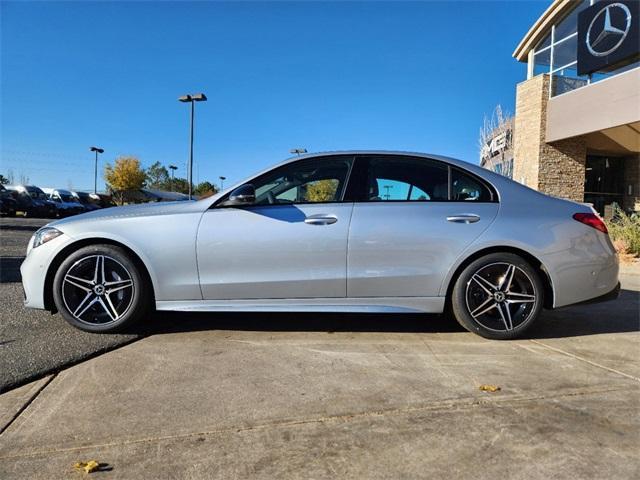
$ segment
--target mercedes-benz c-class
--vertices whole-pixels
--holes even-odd
[[[616,298],[619,289],[617,257],[603,222],[590,206],[548,196],[478,166],[437,155],[366,151],[313,154],[290,159],[209,198],[200,201],[136,205],[95,211],[48,224],[33,235],[21,269],[26,306],[58,312],[75,327],[92,332],[110,332],[124,329],[135,322],[148,319],[150,309],[197,312],[256,311],[431,313],[451,312],[464,328],[488,338],[507,339],[521,335],[539,316],[543,308],[552,309],[582,302]]]

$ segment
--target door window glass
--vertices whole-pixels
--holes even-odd
[[[316,203],[337,202],[341,201],[342,193],[352,161],[352,157],[321,157],[287,164],[256,179],[252,182],[256,190],[256,204],[262,205],[277,204]]]
[[[446,165],[428,160],[403,157],[372,157],[369,162],[366,201],[448,201],[448,169]]]
[[[451,192],[451,201],[469,201],[490,202],[492,199],[490,191],[481,182],[457,169],[452,168],[451,183],[452,181]]]

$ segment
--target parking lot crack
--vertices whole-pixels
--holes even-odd
[[[292,428],[318,424],[338,424],[362,419],[381,418],[396,415],[416,413],[459,410],[464,411],[474,408],[509,406],[521,406],[527,403],[589,395],[594,395],[614,392],[627,391],[629,387],[605,387],[591,388],[587,387],[548,393],[536,394],[513,395],[502,397],[472,397],[468,398],[444,400],[425,405],[419,405],[377,410],[321,416],[299,419],[285,419],[243,426],[231,426],[219,428],[206,429],[201,431],[180,433],[171,435],[153,436],[63,448],[43,449],[0,456],[1,460],[74,452],[97,449],[112,448],[147,443],[186,439],[204,436],[217,436],[232,433],[240,434],[280,428]]]
[[[58,374],[52,374],[46,380],[39,388],[34,391],[10,420],[0,430],[0,436],[4,434],[11,425],[20,417],[42,392],[53,380]]]
[[[553,351],[564,355],[598,368],[620,375],[640,383],[640,378],[635,376],[590,360],[583,357],[579,356],[558,348],[548,345],[540,341],[531,339],[529,341],[536,344]]]

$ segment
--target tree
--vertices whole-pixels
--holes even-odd
[[[169,174],[166,168],[159,162],[155,162],[154,164],[147,168],[145,172],[146,176],[146,185],[151,188],[166,190],[170,190],[170,179]]]
[[[188,194],[189,188],[189,184],[187,180],[183,178],[177,177],[176,176],[173,180],[173,191],[181,193]]]
[[[508,112],[503,111],[502,107],[498,104],[495,108],[490,117],[484,116],[483,125],[480,129],[478,143],[481,165],[505,176],[512,179],[513,169],[513,156],[512,152],[513,146],[514,122],[514,117]]]
[[[218,191],[217,187],[208,181],[204,181],[197,185],[194,190],[194,194],[202,198],[208,197],[214,195]]]
[[[3,185],[9,184],[9,179],[5,177],[1,174],[0,175],[0,184]]]
[[[136,157],[130,156],[121,156],[116,159],[114,167],[107,163],[104,172],[104,177],[111,191],[119,197],[119,202],[122,203],[126,192],[132,190],[137,190],[143,187],[146,176],[144,171],[140,166],[140,162]]]
[[[322,202],[333,201],[335,198],[338,185],[338,181],[334,179],[329,179],[325,180],[321,180],[308,184],[306,188],[306,193],[305,197],[308,202]]]

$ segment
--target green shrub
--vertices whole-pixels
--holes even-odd
[[[640,216],[636,213],[628,215],[619,207],[615,207],[613,218],[607,224],[610,236],[619,253],[640,256]]]

